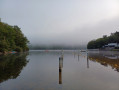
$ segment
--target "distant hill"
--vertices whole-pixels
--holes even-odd
[[[51,46],[43,45],[29,45],[29,49],[32,50],[48,50],[46,49],[51,50],[63,50],[61,49],[66,50],[73,50],[86,49],[86,46],[72,46],[58,45],[49,45]]]
[[[12,26],[7,24],[0,21],[0,51],[1,53],[5,53],[11,51],[21,52],[22,51],[27,51],[28,49],[27,43],[30,42],[28,40],[24,35],[18,26]]]

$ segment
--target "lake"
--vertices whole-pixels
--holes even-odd
[[[8,55],[0,56],[0,90],[119,90],[119,52],[107,51],[94,51],[84,52],[80,52],[77,50],[63,50],[65,51],[57,50],[32,50],[28,52],[30,53],[12,54]]]

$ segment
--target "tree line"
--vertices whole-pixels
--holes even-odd
[[[88,42],[87,47],[89,49],[100,49],[105,45],[107,45],[109,43],[119,43],[119,32],[116,31],[115,33],[111,33],[109,36],[105,35],[104,34],[102,38],[95,39],[97,40],[92,40]],[[117,48],[118,48],[118,47],[117,46]]]
[[[67,46],[63,45],[48,45],[50,46],[44,45],[29,45],[29,49],[34,50],[73,50],[86,49],[86,46],[69,46],[65,45]]]
[[[16,26],[12,26],[2,22],[0,22],[0,52],[3,53],[10,51],[22,52],[23,51],[28,51],[28,47],[27,43],[30,42],[28,40],[24,35],[19,27],[15,25]]]

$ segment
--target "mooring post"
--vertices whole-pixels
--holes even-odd
[[[62,84],[62,74],[63,62],[63,56],[62,54],[60,58],[59,56],[59,84]]]

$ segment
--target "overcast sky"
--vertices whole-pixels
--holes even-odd
[[[25,36],[30,40],[31,44],[43,44],[48,45],[57,44],[76,45],[80,45],[85,44],[89,41],[103,36],[104,35],[108,35],[113,32],[118,31],[119,31],[119,0],[0,0],[0,18],[2,18],[2,21],[7,23],[11,25],[18,25],[21,29]]]

